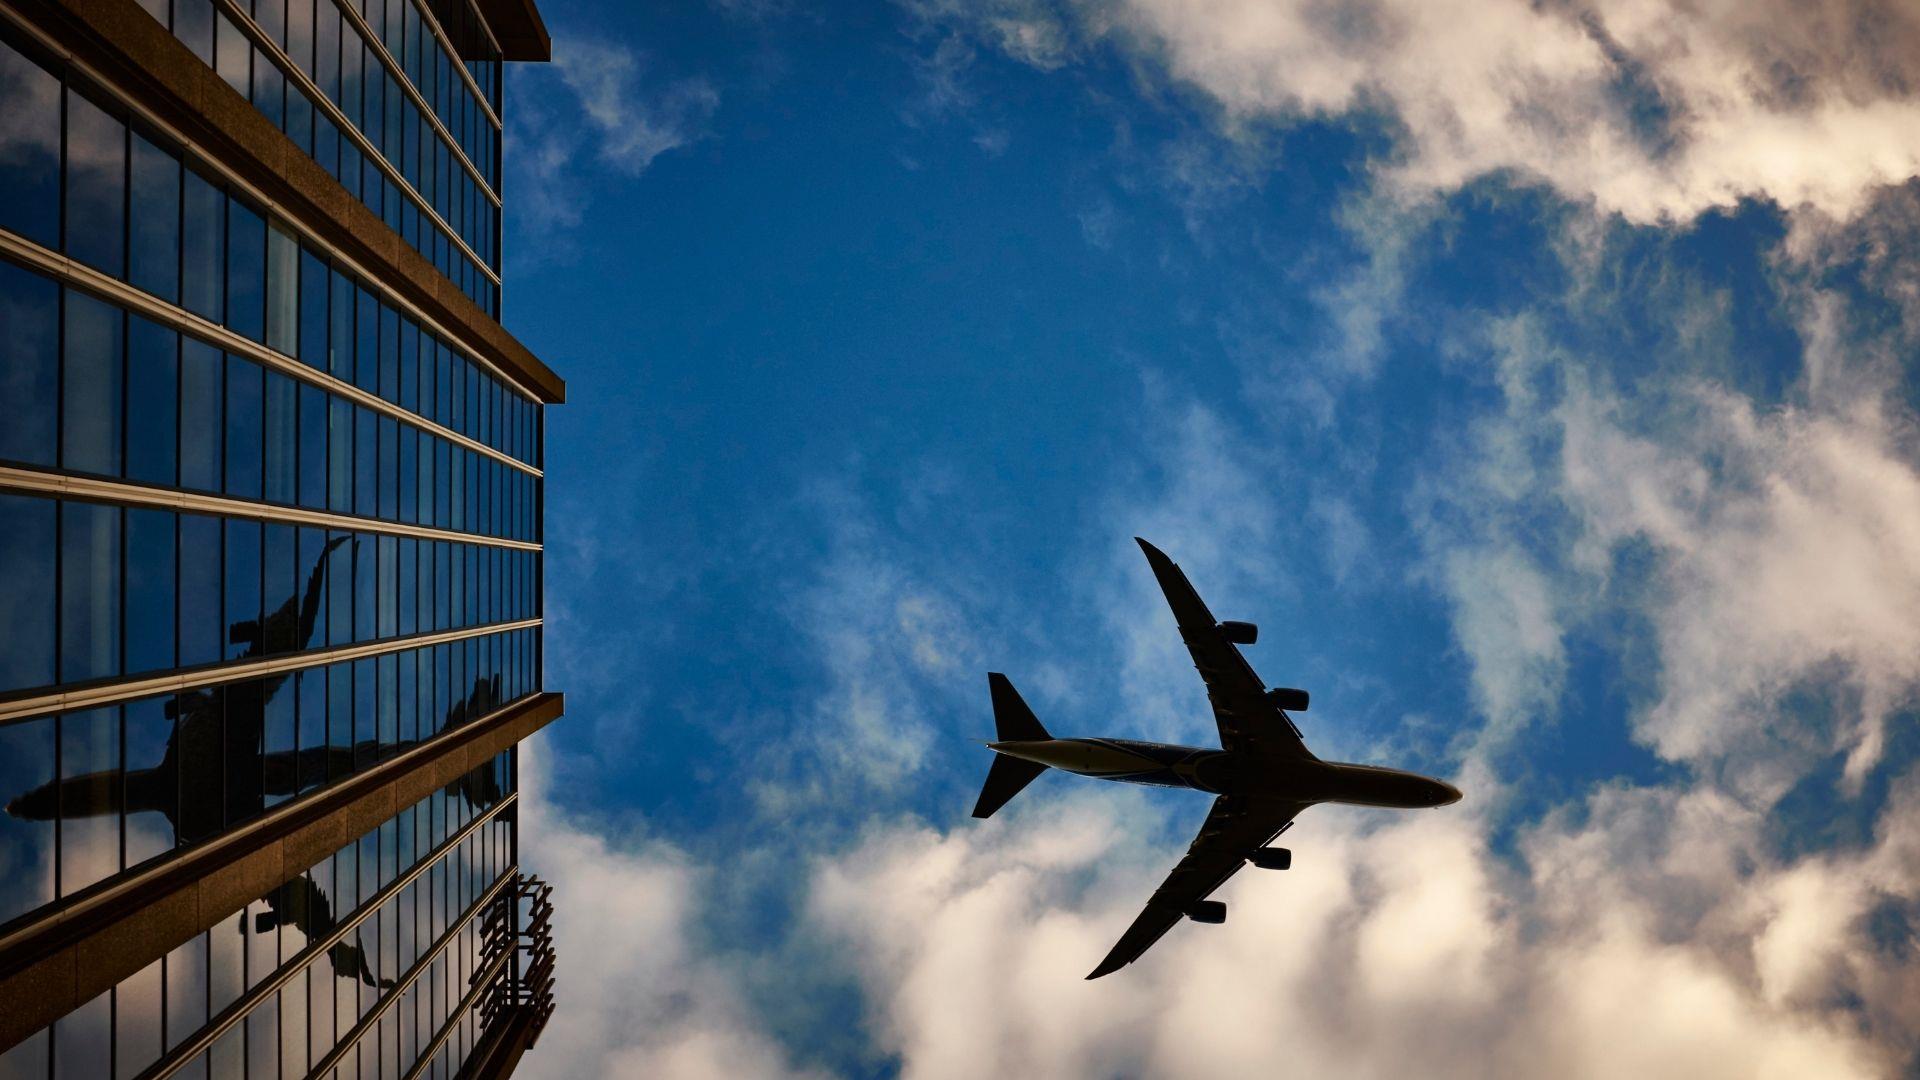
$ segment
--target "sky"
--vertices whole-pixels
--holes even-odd
[[[695,0],[634,6],[549,0],[554,62],[509,69],[505,324],[569,382],[547,425],[546,687],[567,693],[567,715],[523,748],[523,866],[555,884],[559,1012],[523,1067],[530,1076],[1688,1076],[1920,1075],[1920,8],[1870,0],[1363,0],[891,0]],[[1188,843],[1207,796],[1045,775],[988,822],[968,816],[990,756],[986,671],[1005,671],[1052,732],[1206,744],[1216,737],[1204,693],[1133,536],[1178,559],[1216,614],[1262,625],[1246,656],[1267,681],[1312,692],[1299,726],[1321,757],[1398,765],[1451,779],[1466,798],[1440,811],[1310,808],[1289,835],[1294,868],[1232,879],[1225,926],[1183,925],[1120,975],[1083,982]]]

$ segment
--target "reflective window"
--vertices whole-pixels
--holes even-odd
[[[225,255],[226,197],[221,190],[189,168],[184,172],[181,283],[182,303],[187,309],[216,322],[222,321],[225,307]]]
[[[298,447],[297,433],[296,386],[292,379],[277,372],[268,371],[265,375],[265,413],[263,467],[263,496],[267,501],[290,505],[296,502],[297,451]]]
[[[182,337],[180,354],[180,483],[183,487],[214,491],[222,487],[222,452],[225,431],[224,414],[223,356],[217,349],[195,339]]]
[[[126,865],[130,868],[175,847],[180,799],[179,755],[175,751],[174,697],[168,696],[141,699],[124,705],[124,768]],[[193,746],[196,751],[205,752],[206,746]]]
[[[227,659],[257,659],[264,651],[264,627],[261,620],[262,527],[258,522],[229,519],[224,522],[225,542],[225,655]]]
[[[0,458],[24,463],[50,465],[55,462],[59,366],[59,289],[52,281],[0,261]],[[0,214],[6,205],[4,188],[0,188]],[[0,45],[0,58],[8,55]]]
[[[170,669],[175,666],[176,590],[176,516],[173,512],[129,507],[125,512],[126,544],[126,668],[129,673]]]
[[[258,499],[262,496],[264,431],[263,420],[263,371],[259,366],[241,357],[230,354],[226,356],[225,463],[224,489],[227,494],[249,499]]]
[[[302,324],[299,273],[302,256],[297,242],[285,228],[276,223],[269,228],[267,235],[268,244],[266,253],[267,331],[266,343],[271,348],[290,356],[299,354]]]
[[[306,507],[323,508],[327,505],[328,435],[329,426],[328,395],[321,389],[302,383],[298,390],[300,416],[298,427],[299,504]]]
[[[170,486],[176,483],[178,440],[178,334],[138,316],[129,315],[127,329],[127,417],[126,476],[132,480]]]
[[[62,434],[61,464],[68,469],[113,475],[121,470],[122,310],[69,289],[65,299],[65,335],[63,351]]]
[[[62,682],[104,678],[120,673],[120,508],[112,506],[74,502],[61,503],[60,523],[59,624],[60,649],[59,676]]]
[[[136,132],[132,137],[130,205],[129,281],[140,288],[170,302],[179,301],[181,186],[181,166],[177,155],[154,144]]]
[[[262,216],[237,199],[228,199],[227,267],[227,305],[226,324],[237,333],[256,341],[264,341],[266,258],[266,224]]]
[[[178,662],[182,667],[216,662],[222,654],[221,571],[222,536],[219,519],[195,514],[182,514],[179,518]]]
[[[57,77],[7,44],[0,41],[0,99],[9,103],[5,153],[0,155],[0,225],[49,248],[59,247],[60,200],[61,88]]]
[[[71,256],[117,278],[124,272],[127,147],[128,134],[125,124],[82,95],[69,89],[66,95],[67,114],[65,248]]]
[[[68,897],[120,870],[120,711],[118,706],[63,714],[58,721],[61,782],[59,786],[59,893]]]
[[[0,816],[0,923],[6,923],[54,899],[55,821],[57,814],[57,786],[55,774],[56,720],[48,717],[0,725],[0,790],[7,794],[9,812]]]

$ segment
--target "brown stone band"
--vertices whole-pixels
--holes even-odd
[[[301,229],[414,308],[476,358],[545,404],[565,401],[565,384],[557,375],[289,139],[134,0],[5,0],[0,10],[60,54],[80,66],[232,174]]]
[[[79,894],[0,937],[0,1053],[128,977],[228,915],[286,882],[336,850],[544,727],[563,713],[564,696],[547,692],[516,703],[306,797],[277,806],[259,818],[149,866]]]

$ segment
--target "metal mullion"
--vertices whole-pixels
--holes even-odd
[[[228,16],[257,52],[267,53],[289,82],[298,81],[316,109],[328,114],[345,137],[350,138],[367,158],[377,163],[377,167],[404,192],[412,194],[421,211],[446,232],[449,240],[476,263],[497,287],[501,282],[500,276],[477,255],[466,241],[413,186],[345,113],[342,109],[316,87],[305,72],[262,32],[236,0],[214,0],[216,9]]]
[[[494,819],[518,798],[518,791],[511,792],[457,834],[432,851],[405,874],[401,874],[356,909],[352,915],[338,921],[334,929],[318,940],[311,939],[292,959],[283,959],[272,976],[245,992],[199,1030],[138,1075],[137,1080],[158,1080],[176,1073],[235,1026],[242,1023],[253,1008],[291,982],[296,974],[305,972],[309,964],[339,944],[389,900],[442,859],[473,830]],[[388,999],[397,998],[405,987],[405,981],[397,981]],[[340,1034],[336,1023],[335,1053],[342,1046],[350,1045]],[[429,961],[443,945],[438,942],[423,955]],[[375,1018],[387,1007],[384,1000],[368,1017]],[[462,922],[471,917],[471,912],[462,916]]]
[[[421,414],[402,407],[337,376],[239,334],[230,329],[8,231],[0,227],[0,253],[55,278],[63,286],[77,288],[201,340],[225,352],[235,352],[256,363],[386,415],[534,475],[543,475],[543,470]],[[64,298],[61,313],[64,328]]]
[[[191,138],[143,106],[117,80],[111,80],[86,63],[72,58],[43,28],[20,13],[9,0],[0,0],[0,16],[36,45],[61,57],[67,70],[76,71],[181,150],[190,150],[205,170],[216,174],[231,188],[242,191],[262,207],[286,219],[305,245],[323,250],[346,269],[366,281],[382,281],[349,256],[338,251],[279,202],[270,197]],[[450,341],[470,340],[473,335],[449,330],[446,324],[425,312],[417,303],[386,289],[396,307],[406,312],[423,327]],[[542,401],[540,388],[516,376],[484,354],[484,349],[468,349],[471,360],[504,381],[522,388],[533,400]],[[0,229],[0,241],[10,241],[11,235]],[[39,248],[27,240],[13,242]],[[12,250],[8,243],[0,242],[0,249]],[[64,162],[64,119],[62,133]],[[57,261],[65,262],[64,256],[57,256]]]
[[[452,61],[450,66],[456,70],[484,111],[486,118],[497,131],[503,130],[503,122],[462,61],[458,50],[431,10],[430,5],[423,3],[414,3],[422,24],[443,49]],[[497,54],[503,52],[489,25],[486,32]],[[481,24],[485,26],[485,19],[480,19]],[[404,0],[410,3],[414,0]]]
[[[104,707],[144,697],[224,684],[349,661],[371,658],[412,648],[427,648],[492,633],[528,628],[539,624],[538,619],[491,624],[379,640],[321,650],[310,650],[274,660],[232,662],[149,675],[76,689],[59,690],[0,703],[0,724],[56,713]]]
[[[478,973],[479,977],[471,980],[470,990],[452,1007],[432,1042],[417,1056],[412,1066],[404,1075],[406,1080],[414,1080],[429,1068],[434,1058],[481,995],[490,990],[515,951],[508,948]],[[490,889],[460,920],[461,928],[489,902],[495,898],[518,871],[516,865],[507,869]],[[457,936],[459,928],[450,928],[445,938],[450,939]]]

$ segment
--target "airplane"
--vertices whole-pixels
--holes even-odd
[[[1099,979],[1137,960],[1183,918],[1214,925],[1225,922],[1226,903],[1207,898],[1245,864],[1278,871],[1291,867],[1291,851],[1270,845],[1306,807],[1327,802],[1402,809],[1432,808],[1458,802],[1462,792],[1443,780],[1393,768],[1324,761],[1308,750],[1288,713],[1308,710],[1309,693],[1295,688],[1267,688],[1236,646],[1255,644],[1258,631],[1253,623],[1216,620],[1178,565],[1146,540],[1135,537],[1167,599],[1208,693],[1219,731],[1220,750],[1107,738],[1058,739],[1049,734],[1003,673],[988,673],[998,739],[986,744],[996,754],[972,816],[988,818],[1049,767],[1105,780],[1202,790],[1216,796],[1208,816],[1186,853],[1102,962],[1086,978]]]

